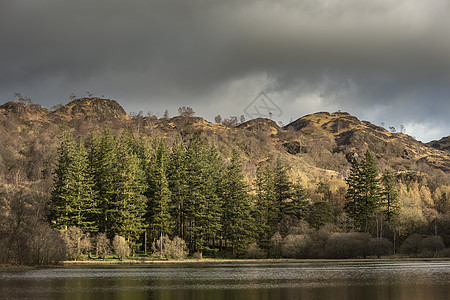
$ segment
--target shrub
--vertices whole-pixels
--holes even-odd
[[[422,236],[416,233],[414,233],[405,239],[405,240],[401,245],[399,249],[399,253],[406,254],[412,257],[416,257],[421,251],[421,244],[423,240]]]
[[[176,237],[172,240],[166,235],[162,237],[162,253],[161,250],[161,238],[157,241],[153,243],[152,248],[154,252],[152,255],[171,259],[180,259],[185,258],[188,254],[187,246],[184,240],[179,237]]]
[[[114,238],[113,243],[113,245],[114,251],[118,258],[122,260],[122,259],[127,257],[129,256],[131,251],[129,246],[127,242],[124,237],[116,235]]]
[[[445,246],[441,237],[439,236],[430,236],[423,239],[420,246],[421,246],[421,255],[428,257],[433,257],[437,255],[438,251],[439,251],[445,248]]]
[[[248,245],[246,251],[246,257],[256,259],[264,258],[267,257],[267,253],[258,246],[257,243],[252,243]]]
[[[294,258],[303,258],[307,257],[309,248],[311,243],[311,239],[306,235],[287,235],[283,241],[281,248],[282,253],[283,257]]]
[[[278,232],[276,232],[272,237],[270,241],[271,241],[271,255],[278,257],[281,255],[281,246],[283,239],[280,233]]]
[[[99,234],[98,234],[95,240],[96,256],[102,258],[103,258],[109,254],[110,254],[111,251],[110,246],[110,241],[107,237],[105,233],[101,233]]]
[[[370,255],[375,255],[378,257],[392,253],[393,245],[388,239],[384,238],[371,238],[368,243],[367,250]]]
[[[91,245],[89,237],[81,231],[81,229],[75,226],[71,226],[66,230],[61,231],[62,236],[66,246],[67,254],[70,259],[77,260],[81,258],[83,254],[88,253],[91,247]]]
[[[327,241],[326,246],[326,256],[330,258],[350,258],[367,257],[367,248],[368,242],[371,238],[370,234],[365,233],[353,232],[348,233],[335,233],[330,236]]]

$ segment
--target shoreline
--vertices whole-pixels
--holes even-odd
[[[170,260],[129,260],[117,261],[113,260],[97,261],[92,260],[78,261],[63,261],[59,263],[60,266],[81,265],[143,265],[166,264],[211,264],[216,263],[220,264],[233,263],[309,263],[334,262],[338,263],[347,262],[392,262],[399,261],[397,262],[418,261],[450,261],[450,258],[412,258],[402,257],[398,258],[394,257],[392,258],[377,258],[355,259],[287,259],[283,258],[279,259],[272,258],[264,259],[216,259],[212,258],[196,259]]]
[[[419,258],[397,257],[385,258],[348,259],[290,259],[282,258],[278,259],[274,258],[258,259],[218,259],[212,258],[194,259],[172,260],[148,260],[130,259],[121,261],[117,260],[98,260],[70,261],[60,261],[57,265],[41,266],[28,266],[22,265],[0,264],[0,272],[17,272],[33,270],[43,268],[55,268],[71,266],[93,266],[136,265],[156,265],[179,264],[218,264],[241,263],[295,263],[328,263],[332,262],[339,263],[351,263],[390,262],[437,262],[441,261],[445,262],[450,261],[450,258]]]

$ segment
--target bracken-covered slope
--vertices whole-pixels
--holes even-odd
[[[443,137],[443,138],[437,141],[432,141],[428,143],[426,144],[436,149],[445,151],[450,152],[450,136],[446,136],[448,137]]]
[[[381,168],[390,168],[396,171],[417,171],[419,166],[425,166],[431,170],[439,170],[450,173],[450,153],[446,145],[448,138],[434,143],[424,144],[405,134],[390,132],[383,128],[359,119],[344,112],[331,113],[321,112],[305,116],[281,128],[272,120],[261,118],[254,119],[231,127],[209,122],[200,117],[186,117],[158,118],[151,116],[134,115],[130,117],[120,105],[114,100],[90,97],[75,100],[52,111],[36,104],[27,105],[22,103],[9,102],[0,106],[0,131],[5,141],[10,141],[10,156],[19,158],[29,151],[24,140],[34,138],[38,142],[49,139],[41,148],[48,148],[51,154],[42,153],[50,158],[55,152],[56,138],[60,133],[60,128],[71,128],[78,135],[88,135],[92,129],[100,129],[108,126],[118,133],[126,127],[150,137],[164,137],[170,141],[179,136],[186,137],[197,132],[210,140],[222,154],[224,158],[230,157],[233,148],[239,150],[245,162],[244,167],[249,178],[254,177],[256,166],[269,162],[279,156],[291,166],[295,175],[306,174],[311,177],[323,176],[343,178],[347,176],[351,160],[369,150],[376,155]],[[8,164],[4,167],[8,170],[15,168]]]
[[[310,152],[314,149],[325,149],[332,152],[344,154],[348,160],[369,150],[375,154],[377,158],[394,167],[398,167],[403,166],[404,168],[416,163],[423,162],[431,166],[442,170],[448,172],[450,171],[450,158],[449,153],[444,152],[429,146],[416,140],[410,136],[402,133],[392,133],[383,128],[372,124],[366,121],[361,121],[347,113],[342,112],[334,113],[321,112],[305,116],[291,123],[283,128],[285,130],[293,130],[299,134],[299,138]]]

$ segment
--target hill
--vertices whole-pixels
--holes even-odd
[[[450,152],[450,136],[446,136],[448,137],[443,137],[443,138],[437,141],[432,141],[428,143],[426,144],[436,149],[445,151]]]
[[[77,99],[52,111],[36,104],[27,105],[23,103],[9,102],[0,106],[0,128],[5,140],[13,140],[19,150],[13,157],[19,157],[29,150],[24,149],[26,142],[23,138],[34,139],[35,145],[47,139],[53,140],[46,147],[57,144],[55,137],[59,135],[59,128],[64,127],[71,128],[78,135],[87,135],[93,130],[108,127],[119,133],[127,127],[150,137],[166,137],[170,143],[177,135],[187,136],[198,132],[209,139],[225,157],[229,157],[233,149],[239,149],[245,159],[249,178],[253,177],[256,166],[262,163],[268,163],[276,157],[281,156],[292,168],[294,173],[312,177],[328,174],[343,178],[347,175],[351,160],[355,157],[360,157],[367,149],[376,155],[381,169],[390,168],[396,171],[422,171],[425,167],[430,174],[437,170],[450,173],[449,138],[424,144],[405,134],[394,133],[344,112],[321,112],[301,117],[293,122],[281,128],[272,120],[261,118],[250,120],[231,127],[207,121],[200,117],[185,117],[159,118],[140,114],[129,116],[116,100],[92,97]],[[6,170],[15,169],[11,165]]]
[[[365,151],[373,153],[372,166],[392,182],[390,195],[395,199],[399,217],[392,222],[383,217],[385,198],[376,196],[378,204],[365,230],[367,238],[384,236],[395,243],[398,238],[402,242],[414,232],[422,236],[431,235],[446,246],[450,246],[450,155],[446,147],[447,138],[426,145],[403,133],[394,133],[344,112],[321,112],[303,116],[282,128],[270,119],[259,118],[240,123],[233,122],[213,123],[189,113],[182,116],[159,118],[141,113],[128,115],[116,100],[96,98],[82,98],[49,110],[37,104],[9,102],[0,107],[0,241],[12,240],[10,233],[20,227],[23,232],[35,232],[29,235],[18,235],[14,240],[15,249],[21,249],[22,242],[35,236],[60,234],[51,230],[47,219],[55,183],[55,174],[68,174],[70,169],[92,164],[84,175],[75,178],[90,178],[103,167],[112,166],[109,180],[95,182],[94,188],[120,185],[119,189],[105,193],[111,203],[125,196],[129,205],[124,205],[126,211],[140,199],[141,207],[134,212],[145,213],[162,206],[145,206],[159,199],[136,189],[143,185],[127,180],[140,173],[140,180],[159,186],[153,177],[169,180],[165,201],[170,201],[169,214],[172,221],[181,220],[181,206],[185,199],[191,199],[194,204],[208,194],[208,204],[201,209],[213,208],[215,232],[206,240],[208,245],[222,252],[222,241],[218,247],[216,238],[221,236],[221,212],[229,202],[228,189],[221,189],[233,175],[243,180],[232,184],[242,188],[234,201],[246,201],[235,213],[245,212],[247,216],[238,218],[247,221],[264,214],[270,222],[270,231],[251,230],[261,245],[270,255],[272,238],[283,239],[283,243],[307,237],[312,249],[320,249],[335,235],[345,234],[349,240],[354,236],[347,232],[355,228],[347,209],[347,180],[352,170],[352,161],[372,156]],[[66,134],[66,154],[76,150],[77,155],[70,158],[81,163],[70,163],[54,172],[62,150],[58,150],[63,130],[70,130],[74,138],[83,137],[85,142],[75,145]],[[185,220],[177,223],[177,232],[173,231],[172,236],[180,236],[192,245],[188,231],[183,231],[183,226],[194,226]],[[87,160],[88,155],[100,155],[104,150],[106,156],[118,158],[95,164],[96,160]],[[64,177],[61,191],[71,187],[73,177]],[[108,208],[96,199],[90,202],[105,213],[109,213]],[[134,236],[133,246],[137,246],[144,236]],[[163,171],[162,157],[167,157],[168,169]],[[141,220],[139,231],[147,227],[139,216],[131,219]],[[378,177],[372,182],[386,189],[387,183],[378,183]],[[178,188],[178,183],[189,177],[183,188]],[[201,192],[193,193],[185,192],[201,187]],[[163,139],[166,143],[155,143],[155,138]],[[67,200],[55,202],[65,207]],[[210,228],[206,219],[202,230]],[[10,249],[9,243],[3,242],[4,249]],[[316,253],[310,257],[321,257],[321,253]],[[236,168],[230,173],[233,160]],[[58,223],[63,219],[51,219]],[[99,227],[103,221],[96,220]],[[240,177],[238,169],[243,171]]]

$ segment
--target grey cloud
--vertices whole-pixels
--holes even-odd
[[[301,1],[218,1],[144,0],[126,1],[113,0],[79,1],[43,0],[37,1],[3,0],[0,5],[0,34],[2,42],[0,49],[0,98],[4,102],[17,91],[22,91],[39,103],[49,106],[56,104],[73,92],[79,94],[88,90],[118,99],[127,110],[163,110],[164,106],[193,105],[210,118],[217,113],[214,108],[219,106],[223,114],[240,114],[247,98],[259,92],[255,79],[265,75],[267,79],[261,88],[275,95],[290,111],[297,110],[297,117],[310,112],[301,107],[294,107],[292,99],[319,95],[322,110],[341,107],[360,115],[375,118],[372,122],[378,122],[382,117],[394,121],[401,116],[403,122],[430,122],[437,119],[446,120],[449,113],[450,73],[449,3],[443,0],[417,1],[397,0],[374,1],[364,0],[330,1],[305,0]],[[231,89],[236,81],[249,88],[238,97]],[[450,127],[444,120],[440,133],[448,135]],[[216,99],[227,99],[229,106],[215,105]]]

